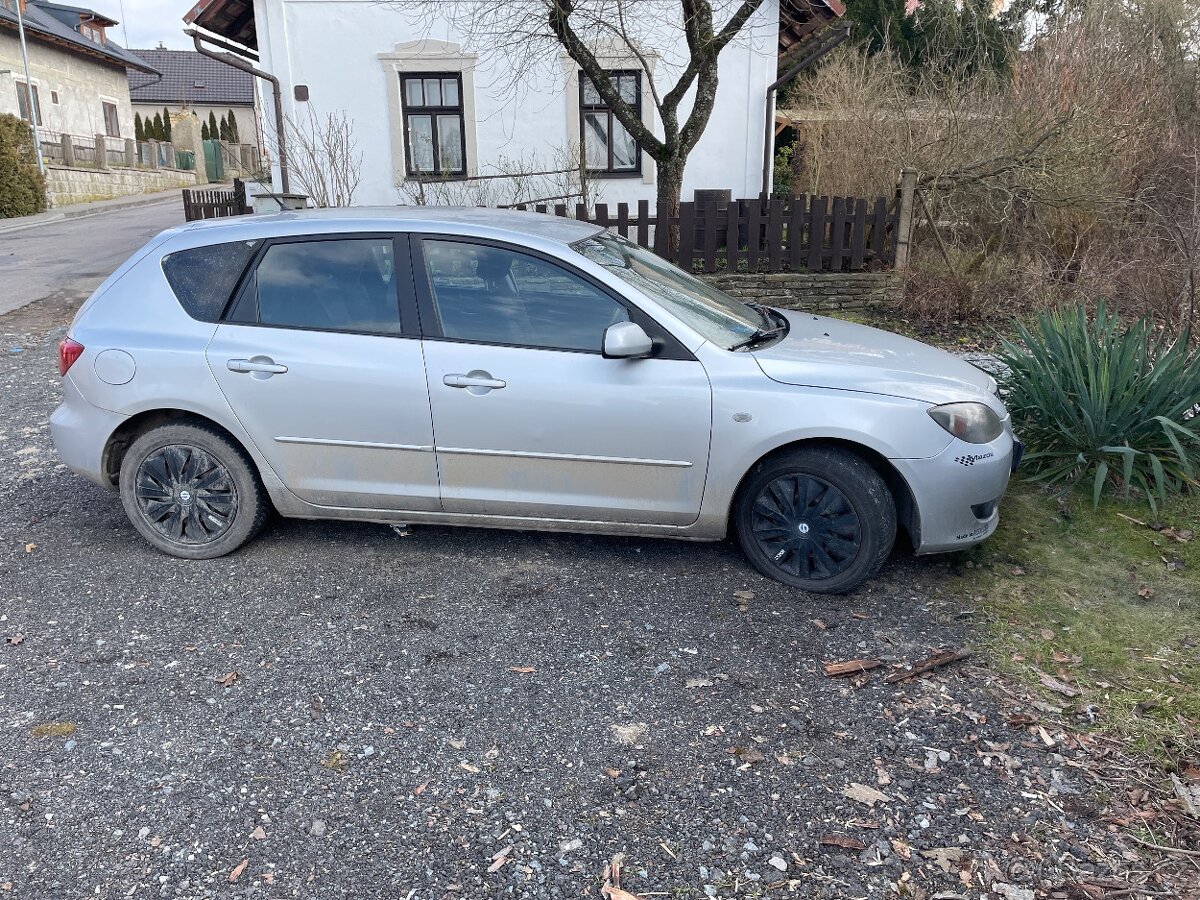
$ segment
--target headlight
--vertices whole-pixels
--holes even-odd
[[[952,435],[966,442],[977,444],[989,443],[1001,435],[1003,431],[1002,421],[992,409],[983,403],[969,402],[961,402],[940,405],[929,409],[928,413],[932,419]]]

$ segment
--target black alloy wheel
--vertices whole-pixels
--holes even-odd
[[[759,493],[752,506],[752,532],[761,550],[782,570],[794,576],[809,579],[826,579],[843,573],[850,567],[861,548],[861,531],[858,516],[843,493],[823,479],[804,473],[791,473],[775,478]]]
[[[147,541],[165,554],[187,559],[212,559],[232,552],[260,532],[272,507],[253,462],[244,449],[227,433],[210,424],[197,420],[157,426],[134,439],[121,461],[119,487],[122,503],[130,522]]]
[[[174,444],[160,448],[144,459],[138,469],[135,493],[139,508],[147,523],[168,540],[186,545],[207,544],[219,538],[231,527],[238,511],[238,494],[232,475],[223,465],[198,446]]]
[[[732,523],[744,553],[759,572],[785,584],[814,593],[846,593],[859,586],[880,568],[893,546],[897,524],[895,502],[881,474],[857,454],[839,448],[815,446],[782,451],[757,463],[744,479],[734,503]]]

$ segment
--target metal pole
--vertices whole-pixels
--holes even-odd
[[[35,105],[32,81],[30,74],[23,18],[23,0],[16,0],[16,12],[18,23],[19,36],[26,82],[27,103],[32,131],[36,162],[40,173],[45,177],[45,167],[42,157],[40,146],[40,139],[37,122],[38,114],[38,109]]]

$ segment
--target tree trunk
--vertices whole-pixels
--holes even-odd
[[[677,218],[679,214],[683,175],[686,159],[674,157],[665,162],[659,162],[657,168],[657,199],[659,215],[665,214],[672,219]],[[669,260],[676,259],[680,236],[678,224],[673,223],[669,226],[667,246]]]

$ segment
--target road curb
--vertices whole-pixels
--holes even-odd
[[[6,226],[0,223],[0,235],[64,221],[69,219],[82,218],[135,208],[175,202],[182,203],[181,196],[159,197],[151,199],[139,199],[87,209],[73,209],[69,207],[58,210],[50,210],[42,214],[36,222],[22,222]]]

